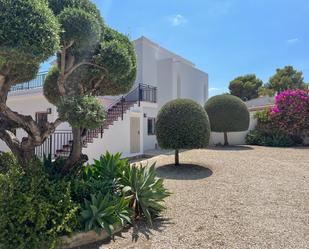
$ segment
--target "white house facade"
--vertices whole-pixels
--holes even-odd
[[[107,112],[107,119],[105,123],[97,129],[88,132],[84,142],[83,152],[86,153],[91,161],[99,156],[106,151],[113,153],[120,152],[126,157],[142,154],[148,150],[154,149],[158,147],[154,131],[154,127],[155,119],[159,110],[162,105],[171,100],[178,98],[189,98],[203,105],[208,98],[208,74],[196,68],[193,63],[173,53],[144,37],[142,37],[134,41],[137,55],[137,76],[135,84],[130,92],[122,96],[113,97],[109,96],[99,97]],[[45,98],[42,91],[42,85],[46,74],[41,74],[34,80],[13,87],[9,95],[7,103],[10,108],[20,113],[30,115],[38,121],[43,120],[53,121],[58,117],[56,107],[49,103]],[[50,154],[54,157],[61,156],[67,156],[71,148],[72,133],[69,124],[63,123],[50,138],[46,140],[42,146],[36,148],[36,154],[41,157],[44,154]],[[4,143],[0,140],[0,151],[7,151],[8,149]],[[16,131],[18,137],[25,135],[20,129]]]

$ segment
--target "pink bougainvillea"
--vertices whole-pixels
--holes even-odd
[[[275,106],[271,109],[270,114],[270,120],[273,126],[277,128],[281,132],[289,135],[298,136],[304,131],[309,129],[309,93],[303,90],[287,90],[282,92],[275,97]]]

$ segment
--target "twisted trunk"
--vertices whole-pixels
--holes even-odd
[[[30,115],[23,115],[16,112],[12,110],[8,107],[6,103],[9,90],[12,83],[8,78],[3,75],[0,75],[0,139],[4,141],[18,160],[21,165],[26,171],[30,165],[31,161],[35,159],[35,147],[43,144],[46,139],[54,132],[56,128],[61,122],[58,118],[54,123],[45,122],[41,127],[36,122]],[[19,140],[13,132],[14,129],[23,129],[28,135]]]
[[[86,133],[86,129],[80,128],[72,128],[73,138],[73,142],[71,151],[69,156],[65,163],[64,167],[62,169],[62,174],[66,174],[76,167],[80,166],[80,165],[85,162],[89,160],[88,159],[87,155],[82,154],[83,142],[83,137],[85,137]]]

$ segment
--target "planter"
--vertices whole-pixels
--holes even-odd
[[[110,237],[108,233],[106,231],[102,230],[101,234],[99,236],[95,231],[83,232],[74,234],[71,236],[64,236],[60,238],[60,242],[61,246],[57,248],[59,249],[68,249],[94,243],[100,241],[104,240]],[[121,225],[115,225],[114,228],[115,228],[113,234],[120,232],[123,228]]]

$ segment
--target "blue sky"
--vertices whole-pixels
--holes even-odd
[[[94,0],[106,21],[111,27],[128,34],[133,40],[143,35],[195,63],[197,67],[209,74],[210,95],[214,95],[228,91],[228,83],[237,76],[250,73],[254,73],[265,82],[274,73],[276,68],[291,65],[304,72],[305,80],[309,83],[309,0],[154,0]]]

